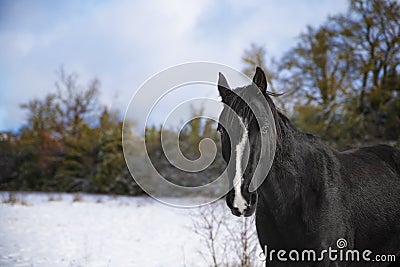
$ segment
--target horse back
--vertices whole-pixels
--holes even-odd
[[[386,177],[388,176],[400,179],[400,150],[387,145],[375,145],[373,146],[368,146],[346,151],[339,153],[339,158],[342,169],[342,175],[346,178],[352,179],[357,178],[364,178],[362,177],[352,177],[358,174],[368,177],[377,177],[375,176]],[[381,180],[385,178],[377,178]]]
[[[361,148],[361,150],[362,150],[368,153],[374,154],[384,162],[388,164],[392,169],[396,171],[399,176],[400,174],[400,150],[399,150],[387,145],[378,145],[374,146],[370,146]]]

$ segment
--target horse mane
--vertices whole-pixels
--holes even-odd
[[[278,93],[266,90],[268,91],[264,92],[269,96],[274,97],[279,97],[285,94],[285,92],[281,93]]]
[[[293,122],[278,108],[276,106],[271,97],[280,97],[285,94],[285,92],[281,93],[272,92],[267,90],[264,94],[270,107],[271,111],[272,112],[274,116],[275,122],[277,129],[277,131],[278,139],[282,133],[282,131],[281,127],[284,127],[292,130],[296,132],[301,132]]]

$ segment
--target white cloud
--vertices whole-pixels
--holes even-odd
[[[24,114],[17,105],[35,97],[41,97],[52,90],[52,86],[56,78],[55,71],[61,64],[65,65],[67,71],[75,71],[79,74],[83,83],[95,76],[101,80],[102,102],[108,105],[114,105],[124,110],[132,94],[148,77],[169,66],[188,61],[198,60],[217,61],[240,69],[240,58],[244,49],[252,42],[264,44],[273,55],[277,56],[294,42],[294,37],[309,23],[320,23],[327,15],[345,10],[345,1],[311,1],[311,4],[293,0],[277,1],[252,1],[214,2],[210,0],[196,1],[157,1],[125,1],[79,2],[65,3],[60,6],[49,3],[42,6],[32,3],[25,6],[11,7],[0,30],[0,78],[6,80],[0,84],[2,90],[7,90],[7,94],[0,91],[0,114],[4,114],[0,126],[0,130],[17,129],[24,120]]]

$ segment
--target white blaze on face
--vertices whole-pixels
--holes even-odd
[[[245,125],[241,119],[240,120],[241,124],[244,129],[243,134],[239,142],[236,146],[236,170],[234,180],[233,182],[235,195],[233,205],[234,207],[238,208],[239,212],[243,214],[244,211],[247,206],[247,203],[243,196],[241,192],[241,188],[243,180],[242,165],[242,159],[244,152],[244,151],[248,137],[248,131]]]

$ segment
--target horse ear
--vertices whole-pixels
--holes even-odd
[[[257,85],[262,92],[265,93],[267,89],[267,82],[265,74],[263,70],[259,67],[257,67],[256,70],[256,72],[253,78],[253,82]]]
[[[218,85],[218,90],[220,95],[223,100],[227,97],[231,90],[224,75],[220,72],[219,74]]]

